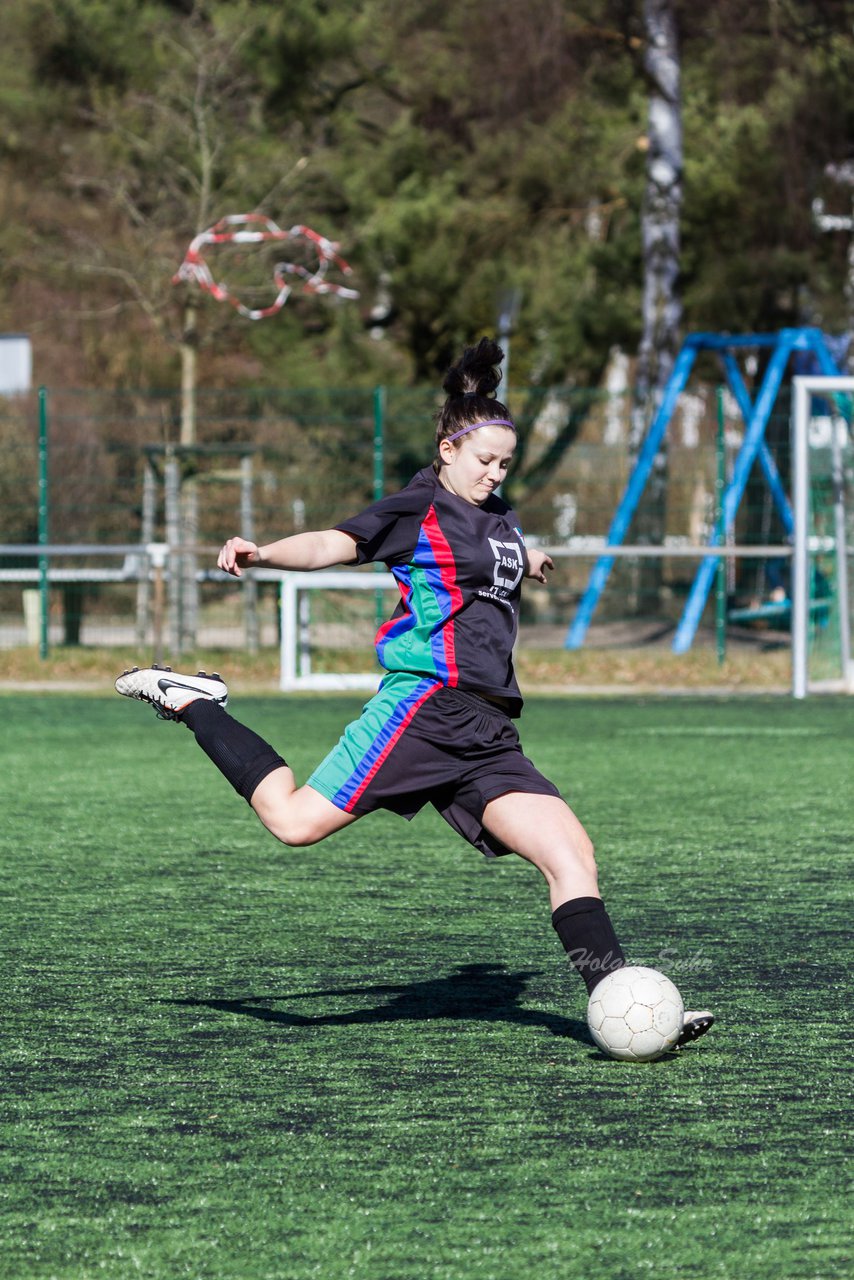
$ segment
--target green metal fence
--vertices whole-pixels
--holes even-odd
[[[179,445],[181,408],[179,394],[51,389],[0,403],[4,467],[0,476],[0,647],[75,645],[152,646],[155,630],[171,652],[212,645],[262,647],[278,644],[275,586],[262,581],[240,586],[214,572],[214,549],[237,531],[264,541],[306,528],[324,528],[405,482],[431,458],[437,395],[430,390],[397,388],[199,391],[194,444]],[[520,426],[519,467],[507,484],[528,538],[554,549],[559,559],[550,592],[527,592],[522,621],[559,646],[629,473],[629,405],[622,396],[559,388],[511,390],[510,405]],[[667,493],[661,517],[662,545],[670,552],[652,573],[644,557],[621,559],[604,594],[589,641],[593,644],[654,635],[675,623],[698,562],[683,551],[707,543],[716,517],[720,488],[741,438],[739,417],[712,386],[684,397],[669,434]],[[769,559],[759,555],[722,560],[717,597],[711,599],[700,642],[722,645],[729,612],[761,601],[769,592]],[[781,545],[786,538],[769,494],[757,476],[749,488],[732,537],[740,544]],[[788,405],[781,405],[767,433],[782,475],[788,475]]]

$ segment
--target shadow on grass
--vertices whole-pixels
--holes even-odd
[[[444,1019],[502,1022],[542,1028],[557,1036],[566,1036],[589,1045],[594,1044],[585,1022],[522,1006],[520,1002],[529,980],[537,971],[504,972],[500,966],[488,964],[468,964],[445,976],[408,984],[359,986],[268,996],[246,996],[232,999],[184,997],[163,1001],[168,1004],[209,1008],[290,1027],[309,1027],[365,1025],[405,1021],[432,1021]],[[352,996],[373,1001],[372,1007],[343,1012],[308,1015],[272,1007],[302,1000]]]

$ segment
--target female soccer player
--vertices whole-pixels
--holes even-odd
[[[152,703],[161,717],[181,721],[270,832],[288,846],[312,845],[376,809],[390,810],[410,819],[429,801],[462,837],[489,857],[514,852],[537,867],[548,883],[554,928],[589,991],[609,972],[626,962],[599,891],[592,842],[556,788],[523,754],[513,721],[523,708],[512,660],[522,579],[544,582],[553,562],[542,550],[526,548],[517,517],[497,493],[516,446],[516,431],[508,409],[494,398],[503,351],[485,338],[449,370],[443,385],[448,397],[438,416],[435,460],[403,489],[331,529],[294,535],[263,546],[232,536],[219,551],[218,567],[237,578],[251,566],[314,571],[341,564],[385,562],[398,582],[401,600],[376,637],[377,655],[386,673],[377,693],[302,787],[275,748],[226,713],[227,687],[217,675],[184,676],[156,667],[126,672],[115,682],[118,693]],[[711,1014],[688,1012],[680,1043],[697,1038],[713,1024]]]

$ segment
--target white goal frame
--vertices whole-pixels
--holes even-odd
[[[809,605],[810,582],[809,552],[816,549],[809,527],[810,504],[809,495],[810,463],[809,428],[813,395],[845,394],[854,400],[854,376],[808,376],[794,377],[793,448],[793,516],[794,520],[792,574],[792,695],[799,700],[806,697],[809,688],[808,669]],[[837,575],[837,603],[840,633],[840,684],[845,691],[854,692],[854,669],[852,665],[848,587],[848,553],[846,539],[846,507],[842,448],[837,427],[837,415],[833,415],[831,435],[831,457],[834,513],[834,547]]]
[[[792,696],[801,700],[809,693],[808,656],[810,616],[810,552],[833,550],[836,559],[837,607],[839,618],[840,663],[839,679],[833,682],[834,689],[854,693],[854,664],[851,657],[851,633],[846,526],[846,500],[841,440],[837,423],[844,420],[841,414],[834,415],[831,436],[834,530],[832,538],[821,538],[821,547],[810,531],[810,454],[809,431],[813,396],[847,395],[854,402],[854,377],[850,376],[795,376],[792,424],[792,504],[794,525],[792,543]],[[391,573],[357,571],[285,572],[280,579],[281,644],[280,649],[280,688],[284,691],[315,690],[376,690],[383,674],[380,668],[365,673],[313,673],[301,635],[307,627],[307,591],[312,590],[396,590],[397,584]],[[626,554],[673,554],[673,549],[626,547],[608,549]],[[552,554],[567,554],[566,548],[553,548]],[[701,551],[720,554],[720,548],[708,548]],[[745,548],[756,555],[761,547]],[[767,548],[780,554],[783,548]]]
[[[307,624],[307,592],[311,590],[397,590],[397,583],[392,574],[386,572],[322,571],[318,572],[287,572],[281,575],[280,588],[281,643],[280,650],[280,690],[289,692],[306,690],[323,691],[376,690],[384,673],[378,665],[374,672],[354,673],[315,673],[310,670],[307,652],[300,639],[301,632]]]

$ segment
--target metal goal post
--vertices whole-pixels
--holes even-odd
[[[286,572],[281,575],[280,590],[281,643],[280,650],[280,688],[284,691],[315,690],[376,690],[384,673],[378,666],[371,672],[312,672],[309,643],[309,591],[397,591],[397,584],[392,574],[376,571],[321,571],[317,572]]]

